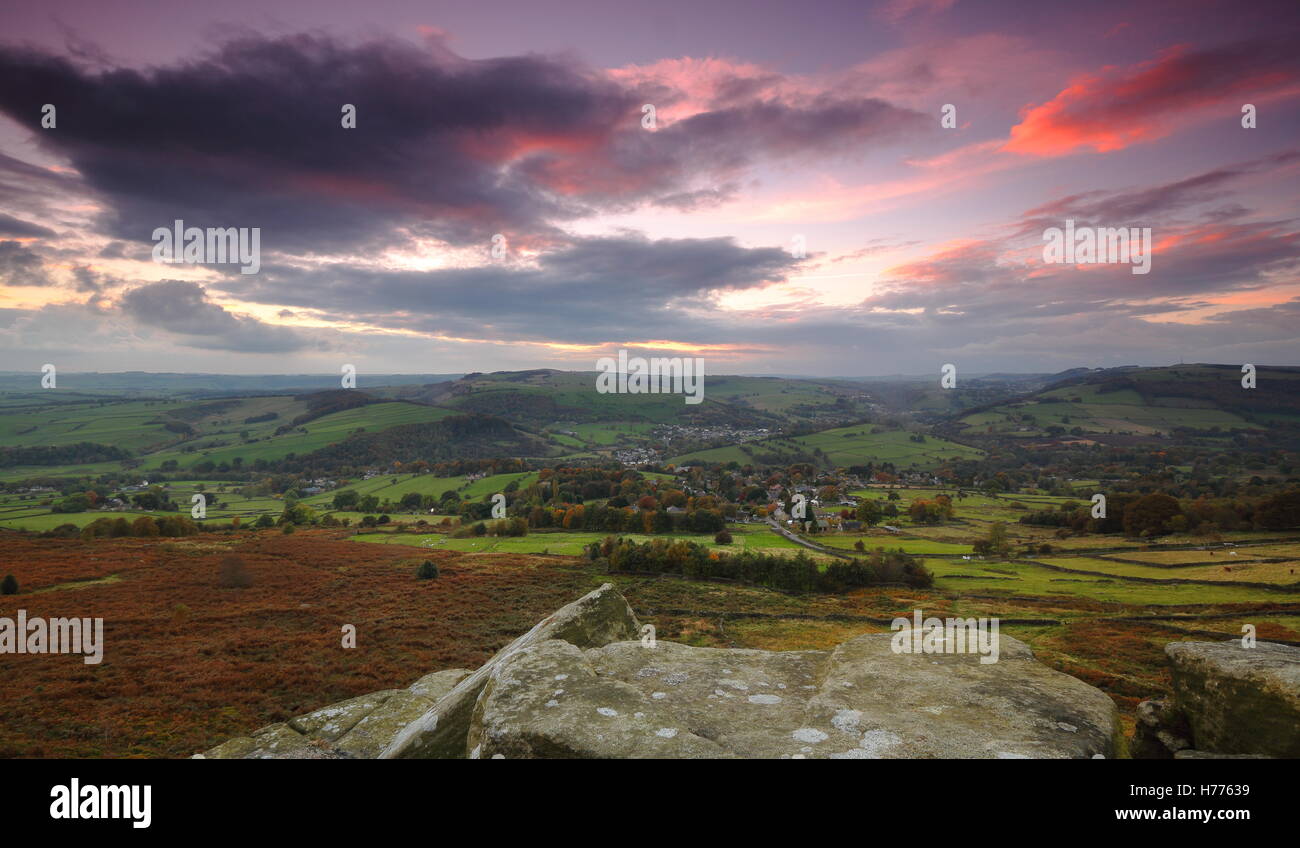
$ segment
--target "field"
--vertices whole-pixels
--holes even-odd
[[[409,545],[428,550],[447,550],[476,553],[548,554],[578,556],[586,545],[604,540],[610,533],[596,532],[535,531],[524,537],[482,537],[458,538],[432,533],[397,533],[389,532],[365,533],[352,537],[354,541]],[[734,552],[742,550],[788,554],[807,549],[768,529],[757,526],[732,526],[733,542],[728,544],[715,543],[713,535],[679,534],[652,536],[637,534],[617,534],[623,537],[640,543],[655,538],[688,541],[714,549]],[[832,558],[808,551],[809,555],[822,559]]]
[[[92,667],[71,656],[0,655],[0,674],[25,683],[0,689],[0,709],[7,718],[0,756],[185,756],[235,735],[365,691],[405,686],[430,670],[475,666],[548,612],[608,579],[616,582],[643,621],[655,624],[660,638],[698,645],[792,650],[829,647],[859,633],[887,631],[890,618],[919,609],[935,615],[993,615],[1011,621],[1002,632],[1028,642],[1042,661],[1107,690],[1127,717],[1139,700],[1167,692],[1169,681],[1161,647],[1170,639],[1232,637],[1254,624],[1261,639],[1300,640],[1300,593],[1243,586],[1213,575],[1195,583],[1165,584],[1135,580],[1149,572],[1180,577],[1223,566],[1135,564],[1118,561],[1152,553],[1205,555],[1206,551],[1151,551],[1109,536],[1108,547],[1065,548],[1039,562],[962,559],[999,499],[981,497],[959,507],[959,524],[813,537],[816,542],[845,550],[855,541],[921,553],[937,580],[932,591],[887,587],[835,596],[794,597],[756,587],[599,573],[597,566],[573,555],[604,533],[533,532],[523,538],[453,538],[404,526],[359,534],[347,529],[211,533],[179,540],[97,539],[89,542],[5,536],[0,572],[14,572],[23,594],[0,598],[0,615],[96,616],[105,618],[105,660]],[[717,546],[709,536],[673,536],[713,547],[793,552],[797,546],[760,525],[737,525],[731,545]],[[1287,558],[1293,567],[1300,544],[1264,538],[1238,542],[1238,559]],[[246,561],[253,585],[245,589],[221,588],[218,564],[231,553]],[[375,492],[438,478],[408,476],[364,481]],[[426,558],[437,562],[442,573],[435,581],[415,581],[414,568]],[[339,628],[347,622],[359,627],[356,651],[339,648]]]
[[[52,403],[7,410],[0,417],[0,446],[63,445],[84,442],[110,445],[130,451],[139,462],[135,469],[144,476],[173,460],[181,470],[209,461],[216,465],[241,461],[246,467],[259,460],[276,461],[291,453],[305,454],[338,441],[359,430],[376,431],[403,424],[437,421],[454,413],[449,409],[401,402],[384,402],[327,414],[277,435],[275,431],[309,410],[305,401],[293,396],[281,396],[206,402],[96,400],[92,402]],[[44,466],[16,466],[0,469],[0,482],[49,475],[96,475],[123,470],[120,460]],[[248,419],[271,415],[275,418],[249,423]]]
[[[79,656],[0,654],[0,676],[12,684],[0,688],[0,712],[6,717],[0,757],[184,757],[236,735],[335,701],[383,688],[404,687],[426,673],[444,668],[474,667],[550,611],[592,589],[598,578],[568,561],[418,552],[401,546],[356,545],[308,530],[289,536],[268,532],[167,542],[130,540],[65,541],[6,538],[3,571],[18,574],[24,594],[0,597],[0,615],[12,617],[20,607],[33,617],[83,616],[104,618],[105,657],[100,665],[85,665]],[[221,588],[218,563],[232,551],[246,562],[253,586],[243,589]],[[415,581],[415,565],[432,556],[443,569],[438,581]],[[357,648],[347,651],[339,645],[342,624],[357,626]]]
[[[380,475],[319,494],[302,498],[301,502],[320,512],[334,512],[331,507],[335,495],[343,491],[356,491],[361,496],[374,495],[381,501],[390,500],[396,503],[407,493],[416,492],[440,497],[445,491],[456,491],[462,499],[478,500],[502,490],[513,481],[524,487],[537,477],[535,471],[493,475],[470,481],[465,476],[439,477],[429,474]],[[201,489],[216,496],[220,505],[207,509],[206,521],[225,523],[236,516],[245,522],[266,512],[278,518],[285,504],[279,496],[247,496],[236,493],[244,484],[225,481],[173,481],[166,484],[166,492],[181,508],[179,514],[189,516],[192,495]],[[134,510],[119,512],[96,510],[77,513],[53,513],[41,503],[59,495],[38,495],[0,494],[0,528],[46,531],[63,524],[71,523],[81,527],[99,518],[125,516],[129,521],[146,514],[159,517],[170,513]],[[336,512],[336,517],[359,520],[364,513]]]
[[[792,456],[799,454],[816,455],[832,466],[841,467],[871,463],[891,463],[898,469],[933,469],[953,460],[980,456],[982,451],[939,438],[927,436],[924,442],[911,441],[912,434],[905,431],[874,432],[870,425],[858,425],[850,427],[836,428],[805,436],[771,438],[744,444],[699,451],[674,458],[674,462],[681,464],[694,461],[747,463],[762,455]]]

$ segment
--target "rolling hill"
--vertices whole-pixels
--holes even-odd
[[[1180,431],[1204,435],[1242,430],[1262,430],[1273,423],[1300,423],[1300,368],[1259,367],[1256,389],[1243,388],[1240,366],[1212,365],[1181,365],[1159,368],[1127,367],[1093,371],[1063,379],[1034,394],[965,411],[957,417],[950,431],[966,436],[991,436],[1027,438],[1069,434],[1079,437],[1114,435],[1153,437]]]

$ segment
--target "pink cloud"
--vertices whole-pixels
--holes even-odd
[[[1184,125],[1214,115],[1229,120],[1238,120],[1238,104],[1300,94],[1300,55],[1292,44],[1280,42],[1256,42],[1198,51],[1182,45],[1165,51],[1154,60],[1127,68],[1105,67],[1101,72],[1079,76],[1049,102],[1024,108],[1003,149],[1011,152],[1043,156],[1062,156],[1081,150],[1109,152],[1164,137]]]

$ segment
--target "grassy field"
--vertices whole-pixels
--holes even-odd
[[[856,425],[851,427],[837,428],[805,436],[771,438],[744,444],[704,450],[676,457],[673,461],[679,464],[690,461],[750,463],[755,456],[771,454],[784,455],[820,453],[830,465],[840,467],[860,464],[889,462],[899,469],[932,469],[952,460],[979,457],[983,451],[935,437],[927,437],[924,442],[910,441],[911,434],[905,431],[874,433],[870,425]]]
[[[490,553],[580,555],[585,546],[613,535],[639,542],[660,538],[689,541],[709,548],[734,552],[741,550],[789,554],[804,550],[816,558],[831,559],[804,548],[769,529],[755,527],[732,527],[733,543],[717,544],[712,534],[676,534],[653,536],[639,534],[612,534],[601,532],[534,532],[522,537],[483,537],[457,538],[435,533],[386,532],[357,534],[351,538],[355,541],[388,544],[399,544],[434,550],[448,550],[466,553]]]
[[[215,403],[191,404],[157,401],[112,402],[99,404],[55,405],[24,413],[8,411],[0,419],[0,444],[19,446],[30,444],[56,445],[87,441],[112,445],[133,451],[141,461],[137,469],[144,476],[172,460],[183,470],[202,462],[229,463],[238,458],[247,466],[260,459],[279,460],[291,453],[308,453],[339,441],[358,430],[377,431],[403,424],[437,421],[455,413],[448,409],[397,402],[377,403],[323,416],[276,436],[275,431],[307,410],[306,402],[292,397],[242,399],[227,409]],[[92,476],[122,470],[120,461],[52,466],[22,466],[0,469],[0,481],[22,480],[35,476]],[[193,428],[188,436],[165,429],[168,422]],[[266,422],[245,423],[246,418],[275,413],[278,417]]]

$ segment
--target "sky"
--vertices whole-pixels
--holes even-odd
[[[1300,365],[1300,5],[1289,2],[1008,3],[995,0],[887,0],[881,3],[758,0],[462,2],[7,0],[0,8],[0,371],[176,371],[246,373],[447,373],[544,368],[587,370],[622,347],[635,354],[703,357],[708,373],[856,376],[935,373],[948,362],[969,373],[1204,362]],[[1073,227],[1150,229],[1150,264],[1047,262],[1044,232]],[[156,230],[183,227],[258,229],[258,263],[158,262]]]

